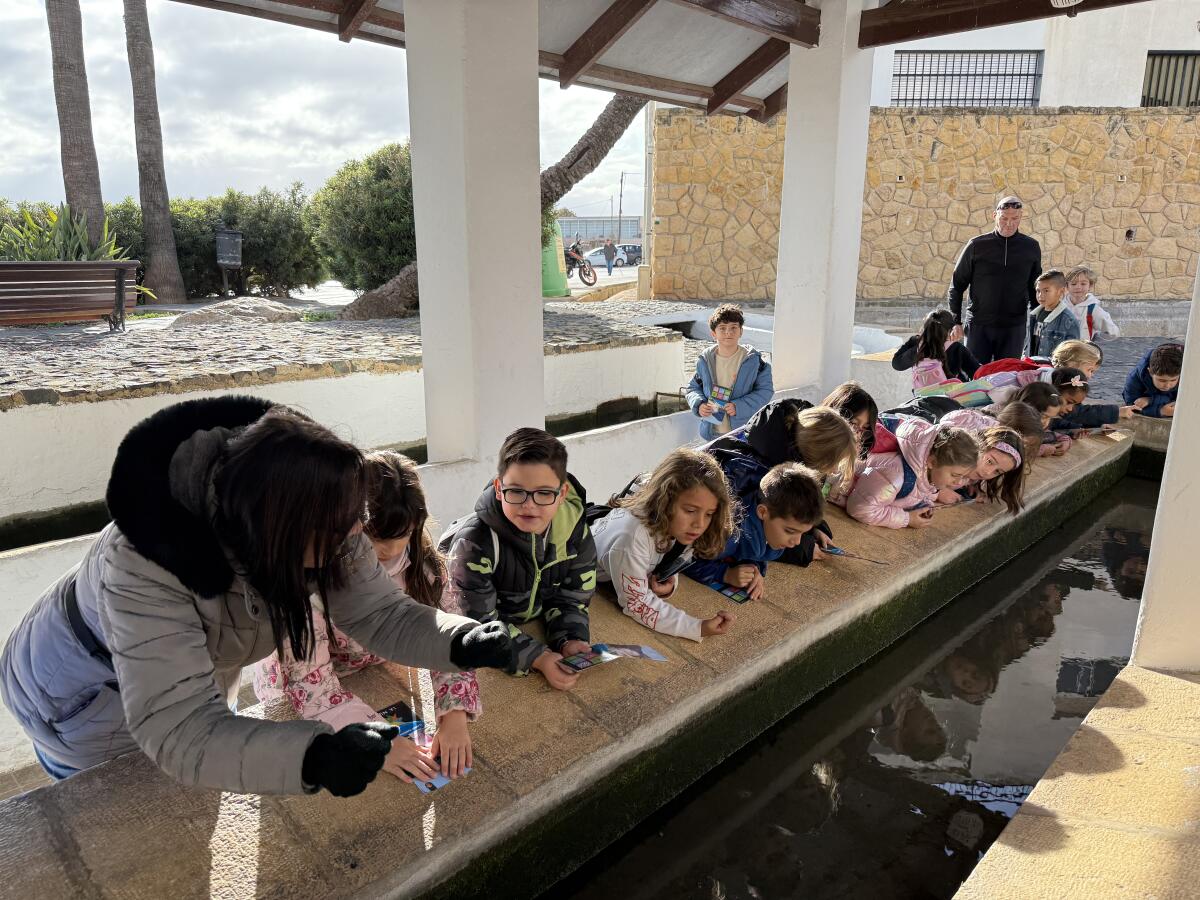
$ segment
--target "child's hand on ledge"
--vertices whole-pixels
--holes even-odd
[[[762,599],[765,595],[765,579],[763,575],[757,567],[751,566],[752,572],[751,580],[748,586],[746,587],[747,593],[752,600],[757,600]]]
[[[752,564],[743,564],[739,565],[727,567],[724,578],[724,582],[731,587],[740,588],[748,588],[753,580],[753,576],[757,573],[757,568]]]
[[[1145,397],[1141,397],[1134,401],[1132,405],[1138,411],[1144,410],[1150,403],[1152,399]]]
[[[914,511],[910,513],[909,518],[908,527],[915,528],[922,528],[927,527],[933,523],[933,509],[923,509],[918,511]]]
[[[440,771],[445,776],[453,779],[465,774],[465,770],[473,766],[472,744],[468,731],[467,713],[459,708],[445,713],[438,720],[438,729],[430,747],[429,754],[435,761],[440,759]]]
[[[947,488],[941,488],[937,494],[936,501],[939,505],[948,506],[959,503],[963,498],[954,490]]]
[[[532,668],[540,671],[550,685],[555,689],[565,691],[573,688],[578,678],[578,673],[569,672],[563,667],[558,664],[563,655],[547,649],[532,663]]]
[[[565,642],[562,646],[560,652],[562,656],[570,656],[575,654],[588,652],[591,648],[591,645],[585,641],[576,639]]]
[[[702,621],[701,626],[701,633],[702,637],[725,634],[727,634],[736,618],[732,614],[724,611],[718,611],[713,617]]]
[[[1123,406],[1119,408],[1119,419],[1130,419],[1138,409],[1135,404],[1128,406]]]
[[[652,592],[657,596],[661,598],[667,598],[673,593],[677,580],[677,576],[673,576],[665,581],[660,581],[651,574],[648,579],[648,584]]]
[[[383,765],[384,770],[408,783],[412,783],[415,777],[425,781],[435,777],[437,773],[436,765],[431,754],[406,737],[399,737],[394,740]]]
[[[1173,417],[1176,403],[1172,402],[1164,405],[1161,409],[1161,416],[1166,417]]]

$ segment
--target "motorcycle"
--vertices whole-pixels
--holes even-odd
[[[584,285],[591,287],[596,284],[597,274],[592,266],[581,252],[580,241],[576,240],[564,251],[567,279],[569,279],[577,267],[580,279]]]

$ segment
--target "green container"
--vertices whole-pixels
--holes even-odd
[[[557,298],[571,296],[567,283],[563,241],[560,227],[556,221],[554,228],[554,238],[548,246],[543,247],[542,258],[542,297],[547,298]]]

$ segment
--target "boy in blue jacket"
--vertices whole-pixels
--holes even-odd
[[[1160,345],[1147,353],[1135,368],[1129,372],[1123,391],[1125,402],[1136,408],[1142,415],[1152,417],[1173,417],[1182,368],[1183,347],[1180,343],[1169,342]]]
[[[815,471],[798,463],[783,463],[772,468],[762,479],[756,494],[741,501],[741,518],[738,532],[731,537],[720,557],[712,560],[696,560],[683,571],[688,576],[704,584],[721,583],[745,590],[752,600],[764,597],[764,579],[767,563],[779,558],[787,549],[797,546],[805,535],[823,518],[823,499],[820,477]]]
[[[772,398],[774,392],[771,367],[754,348],[740,343],[744,328],[744,314],[736,304],[721,304],[709,318],[709,328],[716,344],[703,352],[697,360],[696,372],[687,389],[687,401],[691,411],[701,419],[699,431],[702,440],[712,440],[743,425]]]

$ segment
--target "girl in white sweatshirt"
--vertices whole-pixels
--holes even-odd
[[[727,633],[735,617],[722,610],[708,620],[694,617],[668,602],[678,586],[678,572],[696,556],[713,559],[722,552],[733,530],[731,501],[725,476],[714,458],[698,450],[678,449],[667,456],[634,495],[610,500],[613,510],[591,526],[596,547],[598,579],[612,583],[618,602],[625,614],[658,632],[699,641],[706,636]]]

